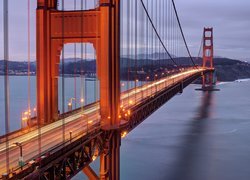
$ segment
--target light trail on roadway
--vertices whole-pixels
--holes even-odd
[[[55,147],[81,134],[83,135],[88,133],[94,126],[100,126],[99,102],[96,102],[95,104],[87,108],[83,107],[81,111],[74,114],[70,116],[52,123],[40,128],[29,132],[18,137],[15,137],[9,140],[9,154],[10,160],[9,164],[11,169],[14,169],[18,167],[18,163],[20,156],[20,148],[14,143],[20,143],[22,147],[23,155],[23,159],[25,163],[32,161],[39,154],[43,154],[46,152],[48,152]],[[121,108],[126,111],[129,111],[129,109],[140,104],[143,100],[168,87],[170,87],[181,82],[188,77],[197,73],[202,73],[205,69],[203,68],[199,68],[195,69],[189,69],[181,72],[177,74],[161,78],[161,79],[149,82],[141,86],[125,92],[121,93]],[[3,141],[1,141],[0,146],[0,178],[2,174],[7,172],[6,167],[6,143]],[[40,142],[41,148],[38,147]],[[63,131],[65,133],[63,136]]]

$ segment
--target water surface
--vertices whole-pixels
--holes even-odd
[[[149,180],[155,179],[164,180],[249,180],[250,176],[250,96],[250,81],[239,81],[241,82],[223,83],[217,86],[221,91],[217,92],[207,93],[195,90],[199,85],[191,85],[185,89],[183,94],[176,96],[163,106],[129,134],[126,138],[122,140],[121,151],[121,179],[138,180],[138,179]],[[18,129],[22,110],[27,107],[27,77],[18,77],[12,76],[10,79],[11,130]],[[88,81],[88,87],[85,91],[88,103],[98,98],[98,84],[94,81]],[[3,86],[0,86],[0,134],[4,134],[4,107]],[[65,88],[66,101],[74,95],[74,78],[65,78],[67,86]],[[31,92],[32,106],[35,106],[35,77],[31,77]],[[99,163],[97,159],[91,166],[98,172]],[[72,179],[86,179],[82,172]],[[79,100],[81,88],[80,85],[77,85],[77,95]],[[0,77],[0,83],[3,84],[3,77]],[[81,84],[79,78],[76,83]]]
[[[222,91],[210,93],[206,93],[194,90],[198,85],[191,85],[185,89],[184,93],[175,97],[163,106],[129,134],[126,138],[122,140],[121,151],[121,179],[128,180],[139,180],[137,179],[149,180],[155,179],[164,180],[249,180],[250,176],[250,96],[250,80],[243,82],[224,83],[217,86]],[[73,179],[83,179],[84,175],[81,173]],[[98,161],[92,165],[97,172],[98,170]]]

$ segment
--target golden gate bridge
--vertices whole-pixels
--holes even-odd
[[[202,78],[202,90],[212,90],[214,78],[213,55],[213,28],[204,28],[201,47],[202,59],[201,64],[191,54],[187,44],[175,4],[173,0],[93,0],[93,6],[89,8],[86,0],[73,0],[66,2],[66,0],[37,0],[36,15],[36,60],[37,98],[36,115],[31,117],[31,107],[29,98],[28,109],[21,119],[23,127],[14,131],[10,131],[9,82],[9,48],[8,27],[9,21],[8,16],[9,0],[3,0],[3,7],[4,21],[3,25],[4,33],[4,84],[5,110],[5,134],[0,137],[0,179],[69,179],[82,170],[89,179],[120,179],[120,152],[121,138],[125,136],[155,111],[175,95],[182,92],[184,88],[200,77]],[[67,60],[65,56],[65,47],[69,44],[74,44],[74,75],[79,75],[81,79],[85,79],[86,71],[84,64],[87,60],[86,44],[90,44],[93,49],[96,65],[96,74],[98,86],[95,86],[96,97],[94,103],[85,103],[87,96],[84,92],[87,84],[81,83],[80,95],[77,95],[75,79],[74,96],[67,102],[65,98],[65,64]],[[31,29],[30,20],[31,14],[30,0],[27,0],[27,24],[28,36],[27,40],[28,52],[28,77],[30,77]],[[100,169],[99,176],[89,165],[93,161],[100,157]],[[80,45],[80,64],[76,62],[77,56],[77,45]],[[73,107],[73,101],[79,101],[81,105]],[[68,3],[72,9],[65,8]],[[80,71],[76,70],[80,65]]]

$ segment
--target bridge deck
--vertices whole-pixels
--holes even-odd
[[[70,142],[70,138],[74,138],[79,136],[79,135],[83,136],[89,133],[98,127],[100,128],[99,104],[98,102],[86,108],[82,108],[82,111],[79,111],[74,114],[38,129],[29,132],[18,137],[10,138],[8,143],[9,145],[10,169],[18,168],[18,162],[20,154],[19,149],[14,143],[18,142],[22,144],[24,161],[27,163],[32,160],[39,157],[38,154],[44,154],[49,152],[56,147],[61,145],[66,142]],[[138,107],[144,100],[165,89],[173,86],[180,83],[185,79],[199,73],[205,72],[208,69],[200,68],[195,69],[188,69],[177,74],[161,78],[161,79],[151,82],[139,87],[121,94],[121,102],[123,111],[127,112],[131,109],[136,106]],[[4,142],[4,139],[0,139],[0,176],[6,172],[6,142]]]

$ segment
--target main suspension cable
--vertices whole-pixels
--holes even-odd
[[[172,57],[170,53],[168,51],[161,38],[152,20],[148,12],[147,8],[146,8],[144,3],[143,0],[141,0],[142,5],[145,12],[154,30],[159,40],[165,51],[173,62],[174,64],[178,66],[178,65]]]
[[[187,50],[189,56],[193,64],[193,66],[197,68],[192,56],[191,55],[190,51],[187,44],[183,31],[180,21],[177,11],[174,0],[172,0],[172,2],[174,10],[177,20],[181,33],[183,40]]]
[[[200,57],[202,49],[203,43],[203,37],[202,35],[201,40],[199,51],[197,57],[197,61],[199,57]]]

